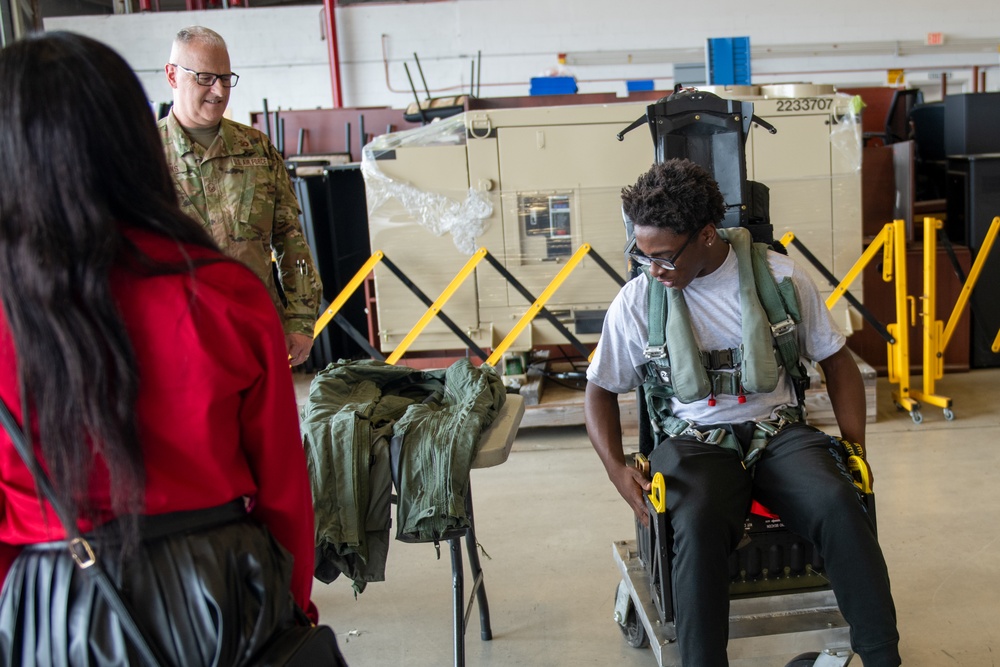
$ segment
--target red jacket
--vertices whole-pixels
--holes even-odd
[[[242,265],[228,259],[197,268],[193,279],[188,273],[146,278],[119,267],[112,274],[112,288],[137,357],[141,386],[136,408],[147,477],[145,513],[154,514],[210,507],[247,495],[253,501],[252,512],[294,556],[292,588],[296,601],[314,617],[310,602],[314,556],[313,507],[283,329],[264,284]],[[51,510],[44,520],[34,483],[5,432],[0,428],[0,576],[5,577],[20,545],[62,539],[63,531]],[[0,310],[0,395],[20,422],[22,418],[16,379],[16,357],[6,320]],[[176,244],[156,235],[130,230],[126,234],[140,249],[159,261],[184,261]],[[97,459],[91,485],[91,498],[105,517],[111,517],[107,469]],[[217,252],[186,246],[191,257],[217,257]],[[86,533],[92,526],[82,520],[79,528]]]

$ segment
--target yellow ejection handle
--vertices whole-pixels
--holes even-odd
[[[863,493],[867,494],[871,494],[874,480],[870,466],[864,459],[857,455],[853,455],[848,458],[847,465],[852,474],[855,486]]]
[[[665,479],[662,473],[658,472],[654,474],[651,484],[651,491],[648,495],[648,497],[658,515],[666,512],[666,488]]]

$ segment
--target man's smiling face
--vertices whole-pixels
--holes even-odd
[[[173,89],[174,104],[173,112],[178,122],[183,126],[189,128],[208,128],[216,126],[221,120],[228,105],[231,89],[222,86],[222,82],[218,80],[211,86],[199,85],[192,74],[180,68],[168,65],[167,70],[168,81]],[[228,53],[225,48],[195,42],[180,47],[173,56],[172,62],[195,72],[205,72],[217,74],[231,74],[231,66]]]

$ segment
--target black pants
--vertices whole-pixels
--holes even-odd
[[[752,496],[780,516],[789,529],[810,541],[820,552],[843,615],[851,627],[852,646],[867,667],[894,667],[900,664],[895,614],[885,562],[876,538],[874,526],[845,467],[842,449],[830,437],[808,425],[796,424],[785,428],[771,440],[751,474],[744,469],[736,452],[688,438],[674,438],[658,446],[650,456],[652,470],[665,474],[667,509],[674,535],[672,582],[679,650],[684,667],[725,667],[728,663],[729,586],[728,559],[741,537]],[[737,425],[735,435],[749,437]]]

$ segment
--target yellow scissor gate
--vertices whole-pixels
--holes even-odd
[[[348,283],[319,318],[314,329],[314,338],[320,334],[379,262],[383,263],[405,283],[429,307],[385,361],[390,364],[396,363],[405,353],[430,322],[436,317],[443,320],[455,333],[489,365],[494,367],[531,321],[539,315],[546,317],[584,356],[591,354],[589,350],[573,336],[565,326],[546,310],[545,305],[586,255],[590,254],[592,259],[610,276],[621,284],[625,284],[611,266],[587,243],[579,247],[537,299],[514,278],[485,248],[479,248],[434,301],[430,302],[381,251],[376,251]],[[532,303],[511,331],[488,357],[456,326],[443,313],[443,307],[484,258],[519,292]]]
[[[916,423],[920,422],[919,404],[910,395],[908,304],[913,299],[907,296],[905,252],[905,222],[900,219],[886,224],[826,300],[828,310],[846,293],[848,288],[882,249],[883,259],[882,279],[886,282],[894,281],[896,321],[886,327],[890,336],[888,346],[888,373],[890,382],[898,383],[899,389],[893,393],[893,400],[901,408],[909,412]],[[795,236],[789,232],[780,240],[786,246]]]
[[[923,390],[910,392],[913,397],[943,409],[945,418],[950,421],[954,418],[951,399],[935,393],[935,381],[944,377],[944,353],[992,248],[1000,227],[1000,216],[993,219],[953,309],[946,326],[936,318],[936,275],[937,233],[943,226],[942,220],[926,217],[924,221],[924,275],[922,315],[923,319]],[[992,352],[1000,351],[1000,331],[992,346]]]
[[[916,325],[915,299],[907,294],[905,221],[899,220],[886,224],[825,302],[829,309],[846,293],[849,286],[882,249],[883,253],[882,279],[886,282],[894,281],[896,321],[886,327],[890,337],[888,344],[888,374],[890,382],[900,385],[893,395],[895,404],[909,413],[915,424],[921,423],[920,400],[944,409],[944,416],[949,421],[954,419],[951,399],[934,393],[936,380],[943,377],[945,351],[1000,229],[1000,217],[994,218],[946,326],[936,319],[936,245],[937,231],[942,228],[942,221],[932,218],[924,218],[924,277],[921,313],[923,320],[923,391],[910,389],[909,325]],[[780,240],[786,247],[795,236],[789,232]],[[994,352],[1000,351],[1000,331],[991,347]]]

